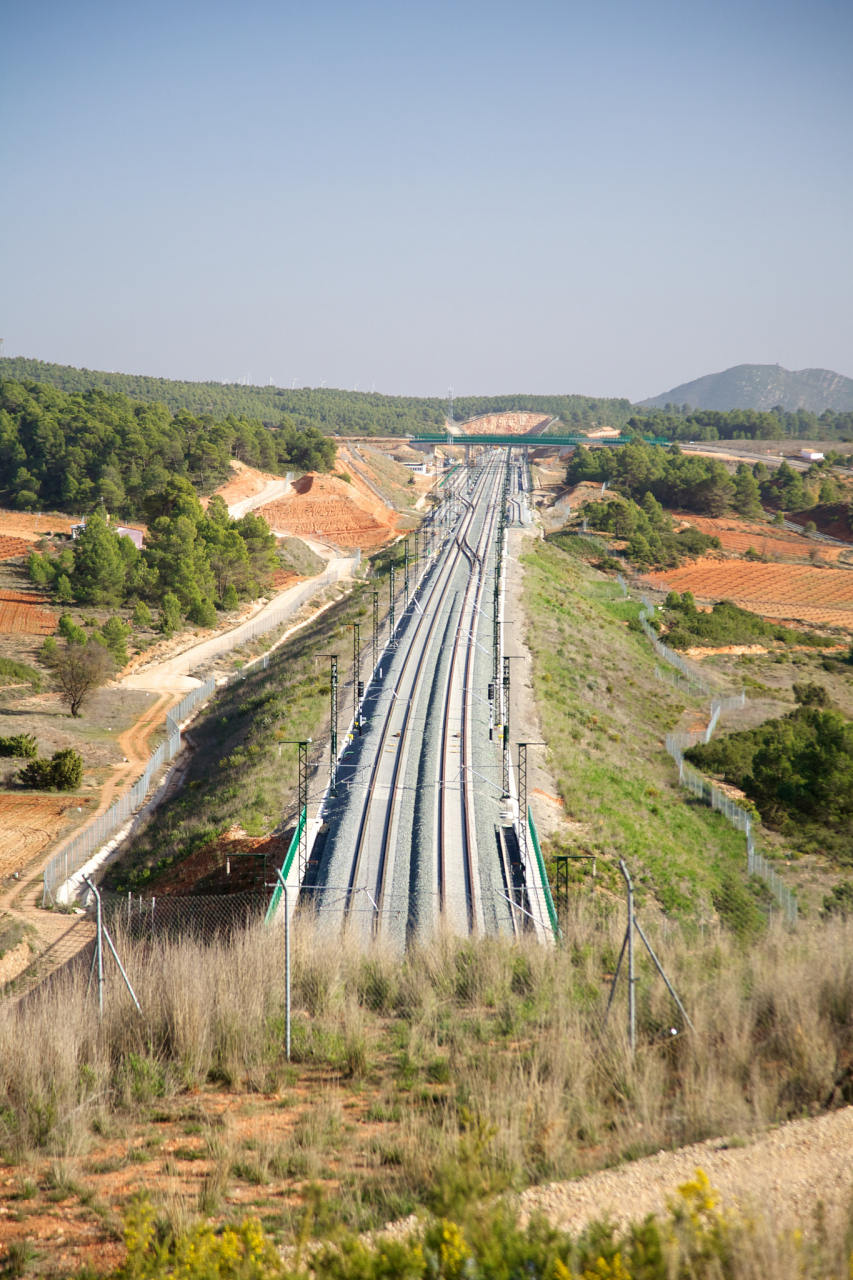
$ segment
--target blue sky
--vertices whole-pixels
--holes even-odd
[[[30,0],[0,9],[2,204],[0,208],[0,328],[5,354],[167,377],[326,385],[428,395],[532,391],[644,397],[739,362],[828,367],[853,376],[853,167],[851,163],[853,8],[848,2],[570,2],[261,2]]]

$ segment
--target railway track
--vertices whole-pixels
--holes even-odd
[[[365,703],[367,734],[355,744],[344,800],[339,802],[333,820],[334,832],[318,883],[319,909],[327,923],[344,925],[366,940],[377,934],[402,941],[425,917],[440,917],[453,932],[483,932],[470,748],[477,621],[486,578],[488,552],[498,518],[503,457],[498,453],[474,475],[472,484],[463,474],[454,499],[458,512],[442,554],[422,580],[420,592],[397,627],[397,652],[385,651],[379,666],[385,677],[371,683]],[[433,791],[432,804],[413,799],[413,792]],[[418,821],[418,803],[426,816]]]

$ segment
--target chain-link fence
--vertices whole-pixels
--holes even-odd
[[[42,905],[55,904],[60,886],[83,867],[106,842],[144,803],[154,779],[162,767],[173,759],[181,745],[180,726],[194,708],[211,696],[216,687],[215,679],[210,679],[189,692],[166,717],[167,740],[159,746],[151,756],[141,777],[104,813],[91,820],[84,828],[53,855],[44,870]],[[223,652],[276,627],[296,612],[315,591],[339,580],[340,572],[334,568],[319,578],[307,582],[297,595],[279,608],[259,618],[237,638],[232,631],[220,637],[213,649],[214,654]],[[229,684],[246,677],[251,668],[258,664],[263,668],[268,667],[268,654],[246,664],[227,679]],[[190,669],[195,660],[190,649],[187,655],[186,669]],[[353,561],[354,567],[360,558],[360,554]]]
[[[271,911],[274,889],[271,882],[266,889],[217,894],[153,895],[118,894],[100,889],[104,918],[110,930],[140,941],[188,936],[210,941],[246,928],[275,923],[282,910]],[[315,916],[336,930],[342,922],[359,931],[389,930],[401,940],[410,934],[433,930],[445,906],[438,894],[419,894],[417,902],[407,893],[384,893],[380,905],[368,890],[341,885],[304,885],[293,888],[292,909],[301,918]],[[560,934],[553,903],[542,917],[538,894],[528,892],[526,885],[502,885],[480,891],[480,900],[490,930],[521,933],[531,931]],[[456,917],[464,931],[465,910]]]
[[[328,570],[320,577],[307,580],[289,600],[274,608],[267,607],[249,623],[240,625],[238,638],[233,631],[205,641],[205,661],[250,641],[276,628],[293,616],[315,592],[338,581],[343,572],[336,568]],[[187,674],[198,665],[198,656],[191,649],[171,661],[171,668],[175,674]],[[350,561],[351,568],[355,568],[359,562],[360,556]]]
[[[149,896],[128,894],[124,895],[100,890],[105,919],[110,929],[120,928],[125,935],[136,940],[193,936],[208,941],[263,922],[270,901],[271,891],[238,892],[213,895]]]
[[[686,678],[705,694],[711,694],[711,687],[698,668],[662,642],[650,624],[650,620],[654,615],[654,607],[646,595],[641,595],[642,609],[640,613],[640,623],[644,632],[651,643],[658,656],[675,668]]]
[[[764,879],[779,903],[789,924],[796,924],[798,917],[797,899],[755,847],[750,813],[683,759],[683,752],[693,746],[709,742],[723,712],[742,708],[745,704],[745,690],[736,695],[714,697],[708,726],[700,731],[666,734],[666,749],[678,765],[680,782],[697,797],[722,814],[735,828],[744,832],[747,841],[748,873]],[[682,673],[686,684],[710,694],[710,688],[693,666],[660,642],[647,620],[653,613],[651,602],[643,594],[640,618],[644,630],[658,654]]]
[[[694,680],[681,675],[675,671],[669,671],[655,665],[655,676],[660,682],[668,684],[679,691],[692,696],[705,695],[706,691],[700,687]]]

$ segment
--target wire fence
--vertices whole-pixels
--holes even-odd
[[[706,691],[699,686],[693,679],[681,675],[677,672],[668,670],[655,665],[655,675],[656,679],[692,696],[705,695]]]
[[[654,615],[654,607],[644,593],[641,597],[642,608],[639,619],[643,630],[658,656],[675,668],[687,679],[705,694],[711,695],[711,687],[697,667],[661,641],[650,624],[650,620]]]
[[[717,726],[721,713],[745,707],[745,690],[736,695],[718,696],[711,701],[709,723],[704,730],[678,733],[671,732],[666,735],[666,749],[679,767],[679,780],[693,795],[719,812],[737,829],[745,833],[747,845],[748,874],[758,876],[765,881],[782,909],[789,924],[796,925],[798,917],[798,906],[796,897],[776,873],[766,858],[756,850],[752,827],[752,817],[746,809],[684,760],[683,752],[695,745],[708,743]],[[640,621],[656,652],[680,671],[686,684],[708,695],[710,687],[692,666],[661,642],[647,621],[653,612],[651,602],[643,594]],[[656,675],[662,678],[657,666]]]
[[[273,924],[284,914],[279,902],[275,902],[272,871],[266,888],[211,894],[150,895],[122,894],[100,889],[103,913],[108,927],[138,941],[196,937],[208,943],[247,928]],[[308,885],[294,886],[292,911],[302,919],[316,919],[319,925],[327,924],[331,933],[336,933],[342,923],[363,934],[377,928],[401,937],[433,930],[445,907],[438,893],[419,895],[417,901],[407,892],[383,894],[380,906],[368,889],[343,885]],[[540,918],[541,909],[525,884],[502,885],[480,892],[480,902],[488,919],[501,922],[505,931],[528,932],[560,930],[549,910]],[[455,918],[461,932],[467,931],[467,912],[463,909]]]
[[[272,891],[258,890],[211,895],[151,896],[118,894],[101,889],[102,908],[109,928],[119,926],[125,935],[135,940],[195,936],[207,942],[264,922]]]
[[[172,761],[181,746],[180,726],[195,707],[210,697],[218,685],[212,677],[188,693],[166,717],[166,740],[153,752],[140,778],[104,813],[91,820],[82,830],[54,854],[44,869],[42,905],[56,904],[59,888],[84,866],[108,840],[144,803],[154,779],[164,765]],[[341,575],[339,569],[330,570],[319,579],[313,579],[285,604],[255,621],[248,630],[235,637],[233,632],[222,636],[213,649],[207,648],[209,656],[226,651],[275,628],[294,614],[317,589],[335,583]],[[245,664],[225,681],[229,685],[244,678],[256,665],[265,670],[269,662],[269,655],[264,655]],[[187,656],[187,670],[194,664],[191,650]]]

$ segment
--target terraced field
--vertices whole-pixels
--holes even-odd
[[[15,537],[0,535],[0,560],[9,559],[21,556],[28,555],[32,548],[32,543],[19,537]]]
[[[787,564],[769,564],[703,558],[667,572],[647,574],[639,580],[654,590],[690,591],[701,602],[713,602],[725,599],[733,600],[737,605],[766,617],[853,628],[853,572]]]
[[[58,624],[58,618],[56,614],[37,606],[48,603],[48,598],[31,592],[24,593],[6,590],[0,592],[0,634],[18,633],[40,635],[53,635]]]
[[[718,537],[725,551],[743,554],[751,548],[767,558],[807,561],[817,544],[795,534],[787,534],[764,524],[755,524],[733,519],[717,519],[676,512],[673,516],[686,520],[704,534]],[[845,549],[822,543],[817,549],[823,562],[834,562]]]

